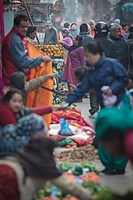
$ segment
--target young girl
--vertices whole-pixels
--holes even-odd
[[[43,107],[39,108],[35,108],[29,109],[25,107],[24,106],[24,101],[25,97],[23,93],[21,91],[14,89],[7,92],[7,93],[4,97],[2,102],[0,106],[0,126],[4,126],[10,124],[11,124],[15,125],[19,119],[27,115],[34,113],[40,115],[42,115],[50,113],[54,110],[57,110],[58,108],[58,106]]]

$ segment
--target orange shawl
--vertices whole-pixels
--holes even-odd
[[[40,87],[41,88],[39,88],[32,92],[27,95],[27,107],[34,107],[51,106],[52,104],[52,92],[45,90]],[[41,65],[36,68],[31,69],[30,76],[30,80],[34,78],[36,78],[40,76],[49,74],[53,73],[52,70],[52,64],[51,62],[47,63],[42,62]],[[34,58],[38,56],[44,56],[44,53],[37,48],[39,47],[34,46],[29,40],[27,43],[28,56]],[[51,80],[49,80],[42,85],[44,86],[51,89],[53,88],[53,81]],[[51,114],[48,114],[43,117],[48,126],[51,122]]]

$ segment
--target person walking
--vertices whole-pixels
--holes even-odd
[[[62,80],[68,83],[68,86],[69,92],[72,92],[73,90],[77,85],[77,80],[75,76],[75,70],[80,67],[85,65],[85,59],[84,48],[82,46],[82,37],[80,36],[76,36],[74,43],[74,45],[68,48],[69,47],[64,44],[63,46],[67,48],[68,52],[68,56],[66,64],[64,71],[64,76],[63,74]]]
[[[128,68],[127,63],[127,58],[128,56],[127,54],[128,50],[127,52],[127,47],[126,42],[124,38],[121,34],[122,27],[118,24],[117,23],[113,23],[110,28],[110,32],[109,39],[114,42],[115,47],[116,51],[116,58],[126,69]]]
[[[83,40],[83,47],[86,47],[93,39],[92,35],[91,37],[90,35],[90,31],[91,29],[89,25],[85,23],[83,23],[82,25],[81,23],[80,30],[80,34],[78,35],[82,36]]]
[[[89,24],[91,28],[90,33],[90,35],[94,37],[95,33],[94,29],[96,24],[97,23],[93,20],[91,20],[87,23]]]
[[[70,36],[73,38],[75,38],[79,33],[79,31],[77,29],[77,24],[76,23],[72,23],[71,25],[71,29],[69,31]]]
[[[129,33],[128,40],[126,41],[128,49],[128,73],[129,77],[133,82],[133,26],[132,24],[129,28]]]
[[[58,39],[58,35],[57,30],[50,21],[47,21],[45,24],[46,28],[44,40],[44,45],[49,45],[47,44],[53,45],[57,44]]]

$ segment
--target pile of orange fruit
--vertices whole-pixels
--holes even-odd
[[[61,57],[63,57],[63,48],[61,44],[58,44],[54,45],[47,45],[41,46],[41,50],[47,55],[51,57],[58,57],[56,58]]]

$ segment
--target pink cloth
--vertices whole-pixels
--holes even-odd
[[[69,47],[73,45],[73,41],[72,41],[71,37],[66,37],[62,39],[63,44],[70,46]]]
[[[77,85],[77,81],[75,75],[75,70],[80,67],[85,65],[86,63],[85,59],[84,48],[82,47],[78,47],[78,48],[70,52],[68,55],[67,61],[64,72],[64,76],[63,76],[62,80],[68,82],[70,84],[72,84],[76,86]]]

